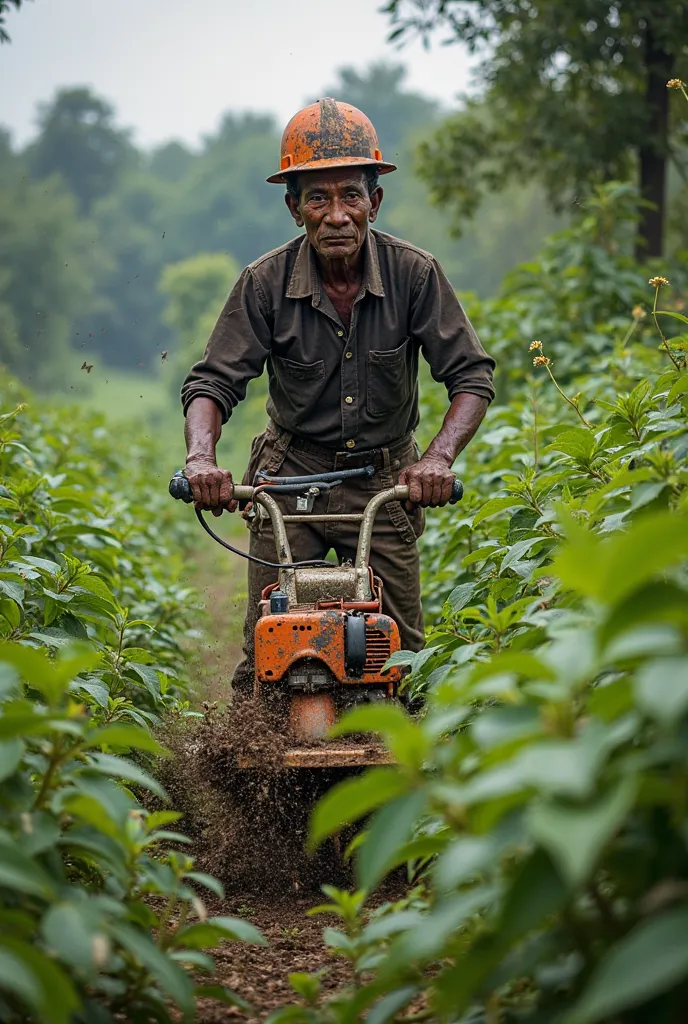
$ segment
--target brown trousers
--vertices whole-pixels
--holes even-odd
[[[383,612],[394,618],[400,629],[402,649],[418,651],[424,646],[417,539],[423,532],[425,518],[422,508],[409,515],[398,502],[382,507],[376,519],[372,537],[371,564],[373,571],[383,582]],[[250,483],[259,469],[286,477],[311,474],[351,467],[349,453],[319,447],[270,424],[265,432],[254,439],[243,483]],[[371,479],[353,478],[317,498],[312,512],[321,514],[360,513],[375,492],[396,485],[402,469],[418,461],[419,453],[414,439],[409,437],[387,448],[376,450],[379,467]],[[359,523],[334,522],[287,524],[287,532],[294,561],[325,558],[332,549],[340,562],[355,558],[359,529]],[[236,668],[232,685],[238,692],[252,692],[254,672],[253,642],[259,603],[263,589],[277,580],[277,570],[248,562],[248,600],[244,626],[243,659]],[[269,519],[255,517],[250,523],[250,553],[262,559],[277,561],[272,529]],[[278,500],[285,515],[296,513],[296,496],[286,496]]]

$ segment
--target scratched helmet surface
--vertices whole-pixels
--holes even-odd
[[[282,136],[280,171],[267,178],[269,183],[286,183],[287,175],[302,171],[353,166],[375,166],[381,175],[396,170],[396,165],[383,160],[376,131],[368,117],[361,111],[352,105],[329,98],[323,98],[299,111],[288,123]]]

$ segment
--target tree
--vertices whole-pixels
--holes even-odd
[[[23,0],[0,0],[0,43],[6,43],[10,42],[10,38],[4,27],[7,11],[13,6],[17,11],[21,6]]]
[[[128,131],[115,126],[113,107],[86,88],[80,87],[59,90],[51,104],[39,106],[39,136],[25,153],[33,177],[41,178],[56,173],[60,174],[77,199],[81,213],[89,213],[95,201],[112,192],[123,173],[136,163],[136,152],[130,140]]]
[[[171,141],[158,147],[150,154],[148,164],[151,172],[158,177],[166,181],[176,182],[182,179],[189,170],[194,160],[194,153],[181,143],[177,141]]]
[[[98,291],[103,301],[103,308],[96,320],[92,315],[82,326],[98,340],[98,353],[108,365],[137,371],[157,365],[160,351],[168,347],[170,334],[162,321],[163,303],[156,287],[165,264],[172,258],[169,247],[167,210],[175,203],[171,186],[144,172],[135,172],[125,176],[114,191],[94,205],[93,216],[102,245],[107,249],[109,261],[98,279]]]
[[[474,100],[448,121],[422,153],[436,200],[451,206],[459,217],[473,214],[480,196],[512,179],[542,181],[555,208],[563,208],[578,193],[589,193],[596,184],[629,175],[635,168],[644,205],[641,222],[639,256],[662,255],[666,209],[667,162],[680,156],[670,136],[670,102],[666,82],[685,73],[688,38],[688,2],[661,3],[656,0],[518,0],[388,0],[395,40],[419,31],[426,39],[439,26],[450,29],[451,37],[482,57],[479,75],[486,87],[484,100]]]
[[[75,201],[57,176],[36,184],[19,173],[4,176],[0,196],[0,363],[24,379],[47,389],[66,368],[76,318],[89,308],[93,300],[93,278],[99,255],[92,226],[78,220]]]
[[[230,252],[245,265],[285,241],[296,232],[284,204],[283,189],[266,183],[265,179],[279,164],[280,132],[271,116],[251,114],[237,115],[229,113],[224,118],[216,134],[206,137],[203,151],[194,160],[188,173],[180,183],[175,212],[171,210],[172,235],[179,259],[196,252]]]

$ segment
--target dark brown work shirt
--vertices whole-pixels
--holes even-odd
[[[422,351],[435,380],[445,383],[450,400],[462,391],[493,399],[492,372],[495,364],[481,345],[441,267],[431,255],[395,237],[371,229],[366,240],[362,284],[353,307],[350,327],[347,331],[323,287],[312,248],[302,235],[246,267],[229,297],[213,331],[202,360],[194,365],[181,388],[184,412],[195,397],[208,396],[218,404],[225,423],[237,403],[244,399],[248,382],[261,374],[267,361],[269,381],[268,416],[282,428],[331,448],[365,449],[385,445],[409,433],[418,423],[418,359]]]

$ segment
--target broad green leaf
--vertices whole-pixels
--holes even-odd
[[[0,783],[13,774],[20,762],[25,748],[24,743],[20,740],[16,738],[3,741],[0,741]]]
[[[652,919],[643,921],[608,950],[594,971],[583,994],[575,1006],[563,1019],[563,1024],[587,1024],[614,1019],[624,1010],[642,1005],[654,997],[674,987],[688,976],[688,910],[682,907],[670,910]]]
[[[97,729],[90,733],[84,746],[88,748],[107,746],[145,750],[160,756],[168,756],[168,752],[146,731],[136,726],[116,724],[112,724]]]
[[[579,427],[562,431],[551,444],[546,447],[545,451],[561,452],[575,459],[587,460],[591,457],[596,447],[596,441],[592,431]]]
[[[0,599],[0,617],[4,618],[12,630],[16,629],[19,625],[21,621],[21,611],[19,606],[15,601],[7,597]]]
[[[0,886],[25,894],[48,899],[55,893],[55,885],[52,879],[40,865],[15,846],[3,845],[0,854]]]
[[[124,922],[119,921],[110,923],[110,932],[115,940],[123,946],[150,974],[165,995],[169,996],[185,1014],[191,1016],[194,1008],[194,992],[192,983],[186,972],[159,949],[150,936],[140,931],[134,926]]]
[[[597,802],[574,806],[551,802],[535,804],[531,807],[528,817],[529,830],[533,839],[546,849],[568,883],[573,886],[581,885],[591,874],[604,847],[618,830],[632,806],[636,788],[635,779],[627,777],[607,792]]]
[[[366,1017],[366,1024],[387,1024],[395,1018],[399,1011],[405,1008],[420,991],[416,986],[405,986],[385,996],[371,1008]]]
[[[502,941],[511,942],[520,938],[539,926],[543,919],[556,912],[568,899],[568,893],[559,876],[554,869],[548,857],[540,850],[536,850],[519,867],[511,882],[503,900],[498,928],[498,932]]]
[[[94,922],[94,915],[86,901],[79,904],[69,903],[59,903],[50,908],[42,923],[42,932],[47,946],[55,952],[63,962],[86,973],[90,973],[97,964]]]
[[[390,947],[389,956],[379,970],[384,979],[411,962],[425,963],[435,959],[439,955],[452,935],[457,932],[474,916],[496,902],[499,892],[494,886],[483,885],[469,889],[458,894],[442,895],[416,925],[394,940]]]
[[[426,809],[427,803],[427,792],[420,790],[402,795],[397,797],[376,813],[368,828],[365,843],[357,852],[356,870],[359,886],[367,891],[373,889],[394,863],[397,850],[406,844],[412,836],[414,827]]]
[[[553,570],[567,587],[612,606],[634,592],[643,584],[688,557],[688,518],[668,511],[644,515],[625,533],[617,534],[602,542],[580,528],[555,558]]]
[[[688,392],[688,374],[684,374],[672,386],[667,396],[667,406],[671,406],[680,397]]]
[[[62,968],[41,951],[28,943],[8,936],[3,935],[0,940],[3,953],[16,957],[38,982],[34,992],[33,1004],[36,1008],[38,1018],[42,1024],[72,1024],[73,1014],[80,1006],[80,1000],[71,980]]]
[[[32,970],[30,965],[25,962],[19,954],[2,948],[0,944],[0,992],[10,993],[15,996],[26,1006],[40,1012],[40,1001],[39,994],[41,990],[40,980]]]
[[[680,313],[675,311],[665,310],[657,310],[657,315],[668,316],[679,321],[683,323],[688,324],[688,318]]]
[[[322,986],[321,979],[319,974],[310,974],[302,972],[295,972],[289,974],[288,978],[291,989],[311,1004],[315,1003],[320,993]]]
[[[419,767],[429,745],[420,728],[398,705],[384,702],[358,707],[347,713],[330,731],[330,736],[336,736],[366,732],[380,733],[386,745],[400,763]]]
[[[212,892],[220,899],[224,900],[225,896],[225,892],[224,887],[218,879],[211,875],[202,872],[193,871],[185,873],[184,878],[195,882]],[[177,814],[174,814],[174,819],[181,816]],[[150,816],[147,823],[150,828]]]
[[[487,709],[483,714],[479,715],[471,725],[471,734],[478,745],[486,749],[490,749],[513,741],[529,735],[534,735],[541,731],[542,727],[539,710],[535,707],[523,705],[508,707],[495,707]]]
[[[397,768],[390,767],[379,767],[368,771],[363,775],[344,780],[326,793],[317,804],[313,813],[310,826],[309,846],[313,849],[320,845],[325,838],[338,832],[345,825],[351,824],[386,802],[395,798],[406,790],[407,782]]]
[[[477,586],[473,583],[463,583],[454,588],[447,599],[447,603],[451,612],[455,613],[461,610],[471,602]]]
[[[678,721],[688,708],[688,657],[674,657],[658,658],[648,662],[641,667],[636,675],[635,686],[636,699],[639,706],[648,715],[667,725]]]
[[[491,499],[479,509],[473,518],[472,525],[473,528],[491,516],[506,509],[517,507],[521,507],[525,504],[522,498],[512,495],[497,497]]]
[[[163,800],[169,799],[163,787],[147,773],[137,765],[126,759],[109,754],[99,753],[91,755],[88,764],[88,768],[112,777],[139,785],[153,793]]]
[[[127,664],[128,670],[132,671],[136,674],[155,701],[160,698],[160,681],[157,672],[148,665],[140,664],[132,661]]]

